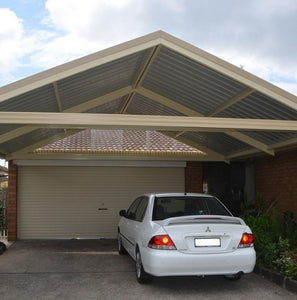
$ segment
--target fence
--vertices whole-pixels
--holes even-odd
[[[0,189],[0,237],[7,237],[7,190]]]

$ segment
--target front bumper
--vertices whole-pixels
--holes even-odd
[[[249,273],[253,271],[256,260],[256,254],[254,248],[248,248],[238,249],[230,253],[210,254],[191,254],[179,252],[178,250],[160,250],[148,248],[141,249],[141,254],[144,270],[148,273],[155,276],[181,276],[204,275],[227,275],[236,274],[240,272]]]

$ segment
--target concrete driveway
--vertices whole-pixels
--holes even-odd
[[[228,281],[221,277],[208,277],[204,278],[190,277],[161,278],[155,279],[151,285],[141,285],[137,283],[134,270],[134,263],[129,256],[118,256],[116,249],[116,241],[103,240],[99,241],[95,240],[88,241],[84,240],[72,240],[70,241],[19,241],[13,244],[0,258],[0,299],[93,299],[127,299],[131,300],[136,299],[247,299],[297,299],[296,294],[291,293],[255,274],[250,274],[242,277],[240,281],[234,282]]]

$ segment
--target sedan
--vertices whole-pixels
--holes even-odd
[[[118,228],[118,248],[119,254],[128,253],[135,261],[137,279],[139,283],[150,283],[153,277],[168,276],[188,276],[223,275],[227,278],[237,280],[244,274],[252,272],[255,265],[256,257],[253,242],[253,235],[250,229],[241,218],[234,217],[228,209],[215,197],[203,194],[147,194],[138,197],[127,210],[121,210]]]

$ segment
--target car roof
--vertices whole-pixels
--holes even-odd
[[[172,197],[189,196],[194,197],[192,196],[205,197],[214,197],[212,196],[207,194],[201,193],[150,193],[145,195],[151,197],[151,196],[160,197]]]

